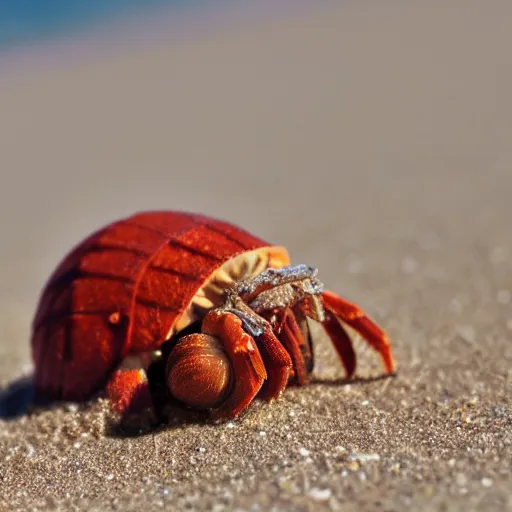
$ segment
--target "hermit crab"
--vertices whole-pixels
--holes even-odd
[[[169,211],[141,212],[113,223],[94,233],[77,246],[59,265],[44,288],[33,323],[32,343],[36,397],[49,400],[83,401],[104,390],[115,412],[131,414],[169,401],[189,408],[207,410],[216,418],[232,418],[245,410],[257,395],[265,399],[278,398],[291,381],[299,385],[308,383],[313,367],[314,336],[309,326],[311,322],[319,323],[332,342],[349,377],[354,374],[356,363],[355,353],[346,326],[355,330],[381,356],[386,372],[393,373],[394,365],[388,336],[357,306],[323,288],[314,268],[304,265],[291,265],[287,249],[269,243],[231,224],[197,214]]]

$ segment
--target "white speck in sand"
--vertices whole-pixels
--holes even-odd
[[[481,483],[483,487],[490,488],[493,484],[493,480],[489,478],[485,477],[481,479]]]
[[[367,400],[365,400],[361,402],[361,405],[364,406],[368,406],[370,402]]]
[[[357,453],[355,452],[350,455],[350,460],[357,461],[361,463],[372,462],[376,462],[380,461],[380,455],[376,453]]]
[[[308,496],[317,502],[324,502],[328,501],[332,494],[332,491],[329,489],[325,489],[313,488],[308,492]]]
[[[266,436],[266,432],[262,430],[258,432],[258,435],[262,437]]]
[[[296,415],[296,414],[292,409],[289,413],[290,418],[291,417],[295,417]]]
[[[309,456],[311,452],[305,448],[303,447],[302,446],[299,450],[300,455],[305,457]]]
[[[81,443],[79,442],[75,442],[73,446],[75,449],[79,449],[81,447]]]
[[[112,480],[114,479],[114,475],[115,474],[111,473],[107,475],[106,478],[108,480]]]
[[[206,452],[206,448],[202,447],[199,447],[198,450],[200,453],[204,453]]]
[[[31,458],[35,455],[36,451],[33,445],[27,443],[27,451],[26,456],[27,458]]]
[[[226,428],[233,429],[235,428],[235,424],[231,422],[229,422],[226,426],[228,427]]]

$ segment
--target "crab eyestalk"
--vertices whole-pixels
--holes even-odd
[[[191,334],[182,338],[173,349],[167,362],[166,375],[168,389],[173,397],[191,407],[198,409],[210,409],[218,406],[225,401],[232,388],[233,370],[229,358],[220,341],[217,337],[205,334]]]

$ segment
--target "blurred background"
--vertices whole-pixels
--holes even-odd
[[[255,401],[247,415],[226,426],[191,425],[132,440],[97,435],[103,422],[100,410],[63,408],[0,423],[0,474],[5,490],[0,496],[7,509],[52,509],[147,510],[170,504],[177,509],[252,510],[357,510],[511,510],[512,268],[512,2],[508,0],[405,0],[371,1],[329,0],[166,0],[0,0],[0,390],[30,369],[29,330],[41,288],[62,257],[94,229],[140,210],[177,209],[204,213],[233,222],[274,243],[288,246],[294,261],[317,266],[325,285],[360,305],[386,329],[392,340],[399,371],[397,378],[347,384],[330,343],[316,342],[315,383],[305,388],[290,388],[274,406]]]
[[[386,2],[281,2],[169,2],[2,1],[0,7],[0,298],[4,323],[0,351],[9,354],[8,376],[14,371],[12,345],[17,344],[21,362],[27,360],[29,323],[42,285],[63,255],[89,232],[115,219],[144,209],[181,209],[201,212],[232,221],[275,243],[288,245],[295,261],[318,266],[327,285],[364,304],[377,318],[386,318],[400,348],[404,325],[421,325],[422,319],[400,312],[405,303],[421,303],[422,313],[443,316],[478,258],[508,258],[511,240],[509,235],[512,150],[512,91],[510,3],[492,0],[483,11],[478,1]],[[508,290],[510,279],[498,268],[495,280],[504,283],[489,295]],[[439,291],[450,284],[453,288],[440,305]],[[425,279],[431,279],[432,298],[425,299]]]

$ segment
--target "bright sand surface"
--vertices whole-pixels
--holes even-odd
[[[89,232],[111,220],[142,209],[186,209],[225,218],[291,250],[294,261],[316,265],[325,284],[360,304],[386,328],[392,338],[399,369],[397,378],[347,384],[329,345],[319,341],[314,384],[304,388],[291,388],[273,405],[256,401],[244,416],[229,424],[179,424],[139,437],[115,436],[107,428],[109,417],[98,402],[86,408],[62,407],[0,423],[0,510],[151,510],[155,509],[276,510],[512,510],[512,341],[512,64],[512,4],[508,1],[434,1],[338,2],[276,18],[218,28],[181,40],[160,38],[156,42],[78,58],[22,64],[0,78],[0,383],[4,386],[28,369],[30,323],[41,286],[64,253]]]

